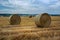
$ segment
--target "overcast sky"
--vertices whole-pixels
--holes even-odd
[[[27,14],[37,14],[46,12],[50,14],[60,14],[60,0],[0,0],[0,14],[3,13],[12,13],[10,14],[14,13]]]

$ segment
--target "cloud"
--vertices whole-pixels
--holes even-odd
[[[8,12],[6,11],[12,12],[13,11],[14,13],[16,9],[16,11],[18,14],[19,12],[22,13],[34,13],[36,11],[40,10],[40,11],[45,9],[45,7],[44,6],[40,4],[39,5],[37,4],[38,5],[34,4],[31,3],[36,2],[36,0],[31,1],[27,1],[19,0],[21,1],[17,0],[10,0],[6,1],[1,1],[5,3],[0,3],[3,5],[1,6],[10,7],[14,9],[10,9],[6,10],[4,8],[5,11],[3,12]],[[11,11],[9,10],[13,10]],[[38,2],[38,1],[37,0],[37,2]],[[2,11],[1,10],[1,12],[2,12]]]
[[[38,13],[48,12],[48,13],[55,13],[55,12],[60,12],[56,10],[60,10],[60,9],[58,9],[60,5],[60,1],[59,0],[2,0],[0,1],[0,11],[1,13],[21,13],[21,14],[26,14],[27,13],[27,14],[37,14]],[[4,6],[2,7],[2,6]],[[51,11],[51,10],[53,10]],[[4,8],[3,7],[4,7]]]
[[[56,8],[60,7],[60,1],[59,1],[54,4],[49,6],[52,8]]]
[[[51,4],[51,2],[55,2],[60,0],[39,0],[42,2],[46,4]]]
[[[50,0],[39,0],[42,2],[48,4],[50,3]]]

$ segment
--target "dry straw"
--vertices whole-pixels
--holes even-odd
[[[9,21],[10,25],[16,25],[20,24],[21,20],[20,16],[18,14],[15,14],[11,15],[9,19],[11,20]]]
[[[40,14],[35,17],[35,25],[36,23],[37,27],[41,27],[41,28],[45,27],[49,27],[49,26],[51,22],[51,18],[49,14],[47,13],[42,13],[44,14]]]

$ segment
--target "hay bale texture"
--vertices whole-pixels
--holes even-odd
[[[10,25],[16,25],[20,24],[21,20],[20,16],[18,14],[15,14],[11,15],[9,19],[11,20],[9,21]]]
[[[35,17],[35,23],[37,27],[41,27],[41,28],[45,27],[49,27],[49,26],[51,22],[51,18],[49,14],[47,13],[42,13],[44,14],[40,14]]]

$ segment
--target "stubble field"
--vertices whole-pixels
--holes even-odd
[[[35,25],[34,18],[33,16],[32,18],[26,17],[21,17],[21,23],[18,25],[10,25],[9,22],[9,17],[0,17],[0,40],[60,40],[60,16],[51,16],[52,21],[51,19],[51,25],[47,28],[39,28]]]

